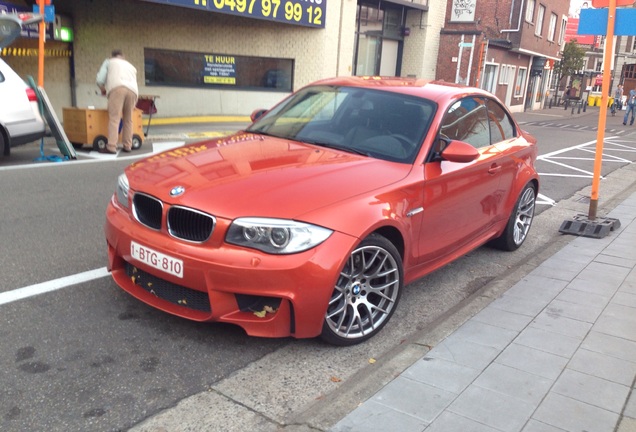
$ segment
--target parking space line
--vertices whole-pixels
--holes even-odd
[[[101,268],[80,273],[25,287],[6,292],[0,293],[0,305],[13,302],[30,297],[64,288],[81,283],[104,277],[110,275],[105,266]]]

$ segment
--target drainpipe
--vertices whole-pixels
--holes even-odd
[[[521,28],[521,23],[522,21],[524,4],[525,0],[521,0],[521,4],[519,14],[518,24],[516,29],[507,29],[501,30],[501,33],[506,33],[519,32]],[[512,20],[513,12],[515,4],[515,0],[513,0],[513,2],[511,6],[510,23],[511,24],[512,24]]]

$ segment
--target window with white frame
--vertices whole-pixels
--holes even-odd
[[[494,93],[496,89],[495,88],[496,80],[498,69],[498,64],[486,64],[484,68],[482,87],[485,90],[489,92]]]
[[[545,13],[546,9],[544,5],[539,5],[535,29],[535,35],[540,36],[541,37],[544,18]]]
[[[533,22],[536,0],[529,0],[527,6],[525,19],[526,21],[531,23]]]
[[[518,71],[517,77],[515,83],[515,87],[514,96],[517,97],[521,97],[525,87],[525,83],[527,74],[527,68],[525,67],[520,67]]]
[[[507,65],[503,64],[502,64],[500,69],[499,78],[499,84],[501,85],[506,84],[508,80],[508,75],[507,77],[508,72],[508,68]]]
[[[501,68],[499,76],[499,84],[502,85],[507,85],[511,82],[509,81],[514,78],[514,76],[515,66],[511,65],[501,65]]]
[[[549,41],[553,41],[555,40],[556,28],[557,18],[558,18],[556,14],[552,13],[550,17],[549,29],[548,34],[548,39]]]
[[[565,35],[567,26],[567,17],[563,16],[562,19],[559,37],[559,45],[563,45],[565,39]]]

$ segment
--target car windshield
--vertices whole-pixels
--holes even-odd
[[[263,116],[247,129],[250,132],[290,139],[401,163],[412,163],[430,126],[436,106],[433,102],[425,99],[393,92],[353,87],[313,86],[301,90]]]

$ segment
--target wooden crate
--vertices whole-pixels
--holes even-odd
[[[63,128],[70,142],[76,147],[80,147],[86,144],[93,146],[96,150],[107,142],[108,128],[108,111],[104,109],[63,108]],[[133,141],[138,138],[140,146],[143,141],[142,109],[135,109],[133,115]]]

